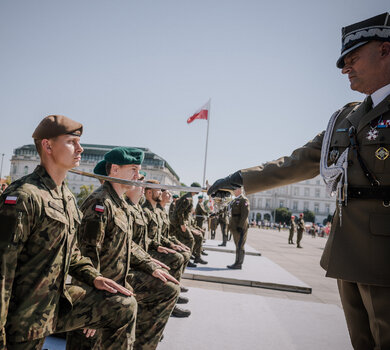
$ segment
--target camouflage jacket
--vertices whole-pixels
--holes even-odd
[[[142,248],[132,241],[132,233],[133,219],[130,215],[128,206],[122,196],[120,198],[109,182],[105,182],[85,200],[81,207],[84,215],[79,230],[79,236],[80,248],[83,254],[91,258],[93,264],[104,276],[112,279],[121,285],[131,288],[126,281],[130,268],[138,269],[150,274],[157,268],[156,264],[152,262],[150,256]]]
[[[60,299],[66,300],[71,306],[72,300],[65,288],[65,282],[68,274],[93,286],[93,280],[101,274],[92,266],[91,260],[82,256],[76,244],[76,231],[81,219],[81,214],[77,208],[75,198],[64,183],[58,187],[43,167],[39,165],[32,173],[12,183],[6,190],[0,198],[0,281],[0,299],[1,317],[0,330],[2,334],[0,338],[0,348],[2,348],[1,338],[4,342],[5,328],[7,336],[17,342],[27,341],[42,338],[55,331]]]
[[[294,233],[295,229],[296,231],[296,226],[297,226],[295,222],[296,221],[291,221],[290,227],[289,231],[292,233]]]
[[[176,202],[172,201],[169,207],[169,219],[172,220],[174,211],[176,206]]]
[[[147,200],[146,200],[142,207],[148,222],[148,230],[147,230],[150,241],[149,249],[157,250],[158,247],[161,246],[169,247],[171,245],[169,240],[161,235],[162,225],[163,227],[163,221],[161,217],[157,208],[153,208],[152,204]]]
[[[171,242],[169,243],[178,244],[181,242],[178,239],[170,234],[170,222],[169,215],[163,207],[159,204],[157,204],[157,211],[160,216],[163,223],[162,226],[161,232],[161,236],[166,238]]]
[[[298,220],[297,227],[297,231],[303,232],[305,228],[305,223],[303,218],[299,218]]]
[[[146,251],[148,251],[150,240],[148,236],[147,231],[148,222],[146,218],[143,210],[140,204],[135,204],[127,197],[125,197],[127,203],[131,214],[133,218],[133,233],[132,240],[142,248]]]
[[[204,209],[204,204],[202,203],[197,203],[197,205],[195,211],[196,217],[202,217],[202,218],[208,214],[205,208]]]
[[[176,201],[175,209],[172,216],[171,222],[172,226],[176,229],[181,225],[190,225],[190,217],[191,211],[193,207],[193,199],[191,193],[187,193],[181,197]]]

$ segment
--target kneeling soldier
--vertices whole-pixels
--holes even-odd
[[[47,335],[84,327],[101,328],[101,344],[104,349],[130,349],[134,337],[136,302],[131,292],[108,278],[104,278],[93,266],[90,259],[82,256],[76,244],[76,231],[81,219],[74,197],[64,182],[68,170],[79,165],[83,149],[79,143],[83,125],[64,116],[52,115],[43,119],[33,134],[34,141],[42,163],[30,174],[12,183],[0,198],[0,288],[1,317],[0,322],[0,349],[41,349]],[[65,285],[68,274],[86,283],[83,287]],[[109,294],[118,292],[125,295]],[[111,293],[96,290],[100,289]]]

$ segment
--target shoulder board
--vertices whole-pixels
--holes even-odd
[[[97,204],[96,206],[95,204],[94,210],[97,212],[102,212],[100,213],[104,212],[105,207],[103,206],[105,205],[101,205]]]
[[[361,104],[363,102],[349,102],[351,103],[347,103],[343,108],[355,107],[356,106]]]

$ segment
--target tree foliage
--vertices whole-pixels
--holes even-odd
[[[292,214],[290,210],[284,207],[280,207],[275,209],[275,222],[277,223],[281,222],[282,223],[286,223],[290,222],[291,216]]]
[[[80,187],[80,191],[77,195],[76,193],[76,198],[78,206],[80,206],[88,196],[92,193],[94,189],[94,185],[83,185]]]
[[[304,213],[304,221],[307,222],[311,222],[315,223],[315,216],[314,212],[313,212],[309,210],[306,210],[302,213]]]

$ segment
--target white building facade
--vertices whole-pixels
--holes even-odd
[[[282,207],[288,208],[292,213],[292,215],[298,215],[306,210],[312,211],[315,215],[315,222],[322,224],[323,220],[327,218],[329,214],[333,215],[336,207],[336,203],[335,198],[329,197],[325,191],[326,187],[321,177],[319,176],[312,179],[266,191],[248,195],[250,202],[250,209],[249,220],[263,220],[274,221],[275,209]]]
[[[145,156],[142,168],[146,173],[146,180],[152,179],[160,181],[161,184],[176,185],[180,185],[180,180],[178,176],[170,166],[164,159],[152,152],[147,148],[136,147],[145,151]],[[10,173],[11,181],[14,181],[25,175],[31,173],[40,162],[38,154],[34,144],[29,144],[15,149],[11,161]],[[76,169],[87,172],[92,173],[95,166],[103,157],[105,153],[118,146],[87,144],[80,144],[84,149],[81,160],[80,166]],[[80,193],[80,186],[87,185],[85,186],[93,185],[95,189],[100,186],[99,181],[91,177],[81,176],[77,174],[68,173],[66,181],[70,190],[74,193]]]

